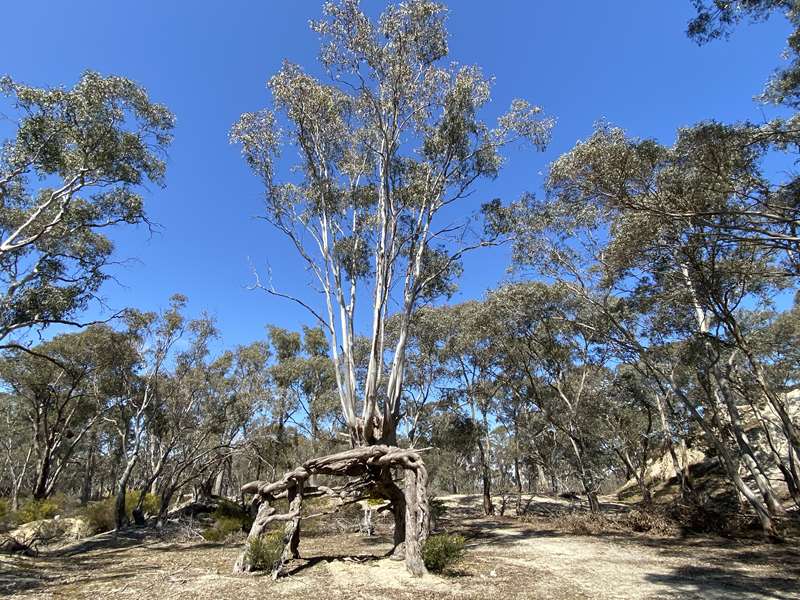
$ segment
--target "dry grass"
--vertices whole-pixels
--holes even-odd
[[[541,598],[563,599],[586,598],[800,598],[800,555],[795,546],[756,545],[708,537],[683,539],[640,533],[603,531],[581,536],[561,531],[547,515],[524,523],[512,517],[481,517],[477,497],[446,497],[447,510],[441,520],[443,530],[465,536],[468,550],[463,562],[444,576],[409,577],[402,563],[383,558],[391,548],[389,523],[380,523],[376,537],[366,538],[330,527],[328,535],[320,525],[317,535],[304,538],[300,546],[303,559],[292,562],[290,575],[276,582],[263,575],[232,575],[231,568],[242,546],[208,542],[191,533],[172,531],[158,537],[154,532],[135,531],[119,536],[98,536],[74,550],[72,555],[44,555],[37,558],[0,558],[0,595],[29,599],[81,599],[130,598],[242,600],[249,598],[338,599]],[[560,504],[544,497],[532,505]]]

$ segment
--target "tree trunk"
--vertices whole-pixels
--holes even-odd
[[[89,443],[88,455],[85,466],[80,498],[80,505],[85,506],[91,498],[92,481],[94,473],[94,458],[96,442],[96,439],[92,438]]]
[[[600,505],[596,491],[589,489],[585,488],[587,499],[589,506],[590,512],[594,514],[600,513],[601,509]]]
[[[117,484],[115,500],[115,529],[119,530],[126,526],[128,522],[126,511],[126,497],[127,485],[138,458],[138,447],[137,452],[130,458]]]
[[[647,505],[652,504],[652,497],[650,491],[645,482],[643,475],[634,467],[626,449],[621,450],[616,450],[617,455],[621,458],[625,467],[632,475],[635,479],[642,495],[642,502]]]
[[[490,467],[488,463],[488,458],[482,440],[478,440],[478,444],[481,469],[482,495],[484,515],[490,515],[494,514],[494,507],[491,496],[491,476]]]
[[[425,525],[421,521],[418,489],[418,472],[408,469],[405,473],[405,499],[406,503],[405,528],[405,564],[410,573],[416,577],[424,576],[427,572],[421,553],[422,529]]]

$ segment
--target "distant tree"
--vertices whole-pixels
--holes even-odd
[[[485,332],[491,344],[489,352],[496,356],[501,366],[499,370],[507,376],[512,373],[522,381],[530,403],[538,407],[548,424],[564,436],[569,449],[575,476],[584,488],[592,512],[599,512],[598,492],[605,474],[603,468],[605,450],[601,432],[604,414],[608,413],[607,401],[610,377],[607,365],[608,353],[591,308],[565,286],[527,283],[504,286],[490,294],[485,311],[492,316],[493,327]]]
[[[183,295],[173,295],[170,307],[160,314],[130,311],[128,315],[129,334],[134,350],[134,368],[127,373],[118,373],[118,380],[122,390],[113,397],[105,419],[116,435],[122,461],[122,469],[115,484],[115,522],[118,530],[127,524],[126,494],[129,482],[139,461],[150,423],[154,417],[162,376],[166,374],[168,360],[172,357],[175,346],[190,329],[190,325],[181,313],[187,301]]]
[[[30,428],[26,445],[33,450],[33,478],[31,494],[36,499],[42,499],[51,495],[73,456],[88,433],[109,410],[111,399],[122,394],[121,385],[126,373],[131,373],[134,365],[131,348],[125,336],[104,325],[95,325],[80,333],[60,335],[27,351],[14,350],[0,361],[0,376],[11,391],[4,401],[16,408],[13,412],[16,418],[24,418]]]

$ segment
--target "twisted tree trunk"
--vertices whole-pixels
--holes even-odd
[[[254,495],[253,503],[258,506],[258,512],[247,539],[245,548],[236,562],[233,572],[250,572],[258,568],[251,561],[247,551],[248,546],[267,532],[272,523],[286,521],[283,539],[284,549],[272,572],[274,579],[280,575],[285,564],[294,558],[299,558],[300,524],[303,518],[302,507],[304,497],[328,496],[337,500],[337,505],[331,512],[335,512],[341,507],[366,498],[378,496],[390,501],[395,518],[394,555],[405,559],[407,569],[416,577],[427,573],[421,553],[422,547],[428,535],[430,520],[427,492],[427,472],[418,450],[408,450],[392,446],[374,445],[356,448],[335,454],[308,460],[276,482],[253,481],[242,487],[242,492]],[[356,478],[337,488],[307,485],[312,475],[329,475]],[[405,486],[402,492],[391,478],[392,468],[402,468],[405,473]],[[272,505],[272,501],[285,496],[289,501],[289,511],[280,515]]]

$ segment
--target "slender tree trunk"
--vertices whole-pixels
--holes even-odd
[[[92,482],[94,474],[94,460],[96,443],[96,439],[94,436],[89,442],[88,454],[85,465],[81,490],[80,503],[84,507],[91,498]]]
[[[619,456],[627,470],[631,473],[637,484],[642,495],[642,502],[647,505],[652,504],[652,496],[643,476],[634,466],[631,461],[627,451],[628,450],[616,450],[617,455]]]

